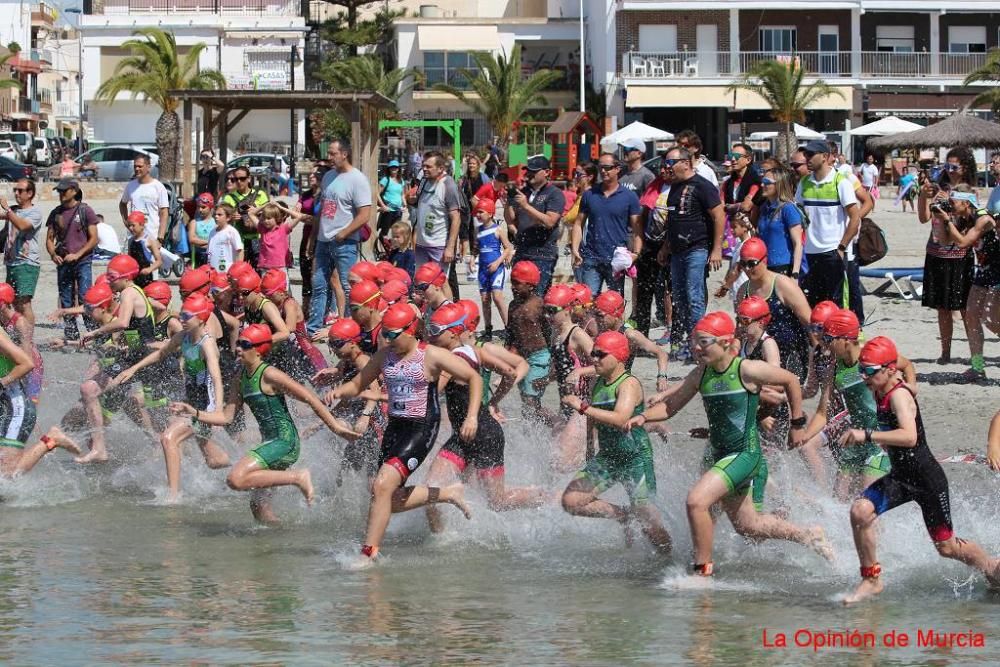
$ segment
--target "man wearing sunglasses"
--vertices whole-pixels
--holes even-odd
[[[753,152],[751,147],[744,143],[735,143],[727,156],[729,176],[724,180],[721,188],[725,210],[727,216],[726,237],[727,244],[722,255],[727,256],[726,250],[735,243],[728,221],[736,213],[741,212],[749,216],[755,207],[759,206],[763,199],[761,177],[753,167]]]
[[[234,208],[238,215],[233,223],[243,242],[245,259],[256,267],[260,241],[260,236],[255,226],[251,225],[249,219],[249,213],[251,209],[262,207],[270,201],[267,191],[253,188],[253,181],[248,166],[239,166],[232,171],[226,180],[235,187],[222,198],[219,204],[228,204]]]
[[[93,251],[98,243],[97,225],[98,218],[93,209],[82,201],[83,194],[79,184],[75,179],[67,178],[59,181],[55,188],[59,196],[59,205],[51,211],[47,219],[46,251],[56,265],[60,308],[65,309],[72,308],[80,294],[85,294],[92,284],[92,267]],[[65,315],[64,320],[64,335],[66,340],[78,340],[80,336],[75,315]],[[94,323],[86,314],[83,320],[88,327]]]
[[[829,159],[830,150],[826,141],[816,140],[808,143],[802,150],[811,174],[801,180],[796,190],[796,200],[803,208],[810,222],[806,230],[805,252],[810,269],[803,284],[811,306],[825,300],[842,303],[847,279],[848,262],[853,260],[853,244],[860,228],[859,205],[851,179],[838,173],[831,165]]]
[[[624,293],[624,272],[616,274],[612,268],[612,260],[618,247],[627,247],[634,259],[642,252],[641,206],[637,195],[618,181],[623,168],[611,152],[600,155],[598,165],[602,178],[600,182],[582,194],[579,215],[571,230],[571,245],[575,268],[580,266],[582,280],[594,294],[600,293],[603,285],[620,293]],[[587,227],[587,241],[581,252],[582,230]]]
[[[20,179],[14,185],[15,205],[10,206],[5,198],[0,197],[0,219],[5,219],[7,240],[4,257],[7,273],[7,282],[15,289],[15,309],[27,319],[31,326],[34,326],[35,318],[32,307],[32,300],[37,284],[40,271],[40,248],[37,236],[43,224],[41,209],[34,204],[35,184],[31,179]]]
[[[513,264],[525,260],[533,262],[540,272],[541,278],[534,289],[540,297],[549,289],[558,255],[557,243],[561,233],[559,222],[565,212],[565,199],[562,190],[549,182],[550,162],[544,155],[535,155],[528,158],[525,168],[526,186],[515,193],[513,199],[506,202],[505,217],[508,224],[515,226],[516,234],[513,240],[516,248]]]
[[[707,301],[707,271],[722,268],[722,247],[725,224],[724,210],[717,187],[694,171],[691,154],[685,149],[674,147],[665,155],[664,163],[673,175],[667,202],[669,219],[667,234],[667,246],[669,250],[675,312],[679,320],[678,329],[686,336],[691,330],[693,325],[703,317]],[[678,356],[685,360],[690,359],[690,350],[681,346]]]

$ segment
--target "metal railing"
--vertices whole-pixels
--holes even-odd
[[[301,2],[297,0],[94,0],[93,13],[107,15],[147,14],[204,14],[245,15],[299,16],[301,12]]]
[[[698,52],[692,51],[665,52],[629,51],[622,56],[621,75],[632,78],[729,78],[750,71],[756,63],[766,60],[796,61],[804,70],[807,76],[827,79],[838,78],[910,78],[931,77],[960,79],[986,62],[986,53],[945,53],[933,54],[925,52],[909,53],[870,51],[854,53],[847,51],[825,52],[800,52],[792,53],[743,51],[738,54],[735,72],[732,66],[732,58],[729,52]]]

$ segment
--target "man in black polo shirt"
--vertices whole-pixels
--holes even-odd
[[[514,239],[516,249],[513,265],[522,260],[532,261],[540,270],[541,278],[535,289],[536,294],[543,295],[549,289],[558,255],[557,242],[560,235],[559,222],[565,209],[565,198],[562,191],[548,181],[550,165],[548,158],[542,155],[528,157],[526,168],[526,185],[508,200],[505,210],[506,222],[517,230]]]

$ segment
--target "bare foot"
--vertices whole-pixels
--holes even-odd
[[[71,453],[77,455],[82,455],[82,451],[75,441],[70,438],[62,431],[60,427],[53,425],[49,430],[46,435],[55,442],[57,446],[67,450]]]
[[[99,463],[108,461],[108,456],[105,449],[97,450],[99,449],[92,449],[89,453],[83,456],[79,456],[75,458],[75,462],[82,464],[95,463]]]
[[[374,566],[377,560],[377,557],[369,557],[364,555],[360,555],[345,563],[346,570],[359,571],[368,569]]]
[[[834,560],[834,552],[832,547],[826,538],[824,530],[820,527],[815,527],[809,530],[810,537],[807,546],[813,550],[831,564]]]
[[[845,605],[853,604],[877,595],[883,591],[884,586],[879,577],[874,578],[864,578],[856,588],[853,593],[845,597],[843,601]]]
[[[452,504],[461,510],[467,520],[471,520],[472,515],[470,509],[467,504],[464,497],[464,487],[461,483],[457,483],[441,488],[440,501]]]
[[[296,484],[300,489],[306,501],[307,505],[311,506],[314,499],[314,490],[311,478],[311,473],[309,469],[303,469],[299,471],[299,475]]]
[[[180,503],[181,492],[170,490],[164,500],[164,504],[169,505],[176,505]]]

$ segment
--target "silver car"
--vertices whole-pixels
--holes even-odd
[[[151,166],[151,174],[154,178],[158,178],[158,155],[138,147],[113,145],[92,149],[80,156],[76,157],[74,161],[81,165],[91,160],[98,165],[97,178],[114,181],[127,181],[132,179],[134,174],[133,161],[137,155],[145,155],[149,158]]]

